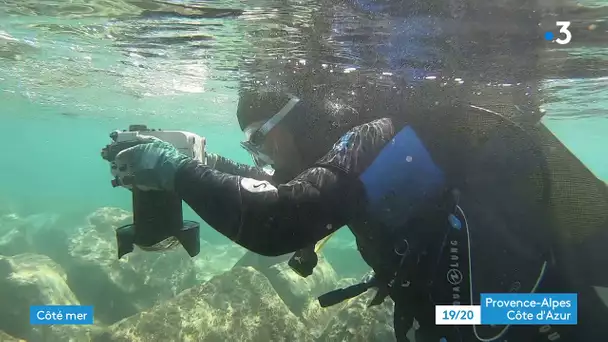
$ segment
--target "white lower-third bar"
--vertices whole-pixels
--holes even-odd
[[[481,321],[480,312],[480,306],[450,305],[439,305],[435,307],[435,325],[480,325]]]

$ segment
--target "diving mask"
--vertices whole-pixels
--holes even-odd
[[[296,97],[292,97],[285,106],[284,106],[274,115],[268,120],[262,124],[253,124],[246,128],[244,132],[246,137],[245,141],[241,142],[241,146],[252,155],[254,161],[256,166],[261,167],[272,165],[273,161],[269,155],[263,151],[264,147],[264,142],[268,133],[281,122],[286,115],[291,111],[300,100]]]

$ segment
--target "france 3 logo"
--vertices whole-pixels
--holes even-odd
[[[563,45],[567,44],[572,40],[572,35],[569,29],[571,22],[569,21],[556,21],[556,25],[559,29],[561,36],[556,38],[554,33],[551,31],[547,31],[545,34],[545,38],[547,41],[554,42],[558,44]]]

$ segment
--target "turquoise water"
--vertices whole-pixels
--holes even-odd
[[[608,182],[608,161],[600,156],[606,153],[608,142],[606,134],[608,127],[608,120],[605,118],[589,118],[576,120],[554,120],[549,118],[544,122],[576,156],[599,178]]]
[[[239,161],[249,161],[248,157],[237,147],[241,136],[233,114],[236,107],[236,79],[230,77],[247,43],[240,35],[244,29],[231,19],[221,20],[221,29],[202,27],[209,35],[217,34],[196,60],[185,52],[175,51],[185,48],[171,44],[157,48],[165,59],[145,58],[137,54],[137,49],[122,48],[111,35],[127,34],[129,23],[96,16],[122,11],[134,16],[142,9],[116,1],[122,5],[110,10],[101,5],[89,15],[82,15],[76,8],[57,10],[62,16],[44,15],[44,8],[35,16],[17,15],[28,13],[25,6],[8,3],[0,7],[5,13],[0,24],[0,50],[5,58],[0,59],[0,95],[4,133],[0,137],[2,146],[20,146],[6,149],[4,175],[0,180],[3,201],[26,211],[39,210],[89,210],[100,205],[119,204],[125,206],[119,191],[105,186],[106,170],[96,151],[106,142],[109,131],[140,122],[166,129],[186,129],[208,137],[209,149]],[[547,96],[555,100],[544,105],[547,110],[545,122],[596,174],[604,179],[608,177],[608,161],[601,157],[602,146],[608,146],[606,115],[607,88],[605,47],[564,49],[571,55],[559,57],[565,61],[574,60],[582,64],[577,71],[594,74],[600,77],[548,79],[542,84]],[[263,22],[264,13],[251,8],[249,17]]]
[[[109,143],[108,133],[116,129],[124,129],[131,123],[145,122],[150,127],[161,127],[165,129],[178,129],[183,127],[208,139],[210,149],[242,162],[250,162],[249,156],[241,149],[239,144],[242,134],[233,119],[222,122],[214,122],[204,115],[213,109],[215,115],[228,117],[235,110],[234,95],[225,94],[227,104],[219,109],[198,98],[190,99],[186,96],[134,101],[113,98],[111,102],[115,108],[125,108],[115,112],[116,117],[91,115],[77,111],[77,115],[65,115],[64,111],[70,109],[69,105],[45,104],[32,103],[29,99],[10,97],[5,93],[2,100],[2,126],[5,132],[1,138],[4,146],[20,146],[16,148],[7,148],[4,152],[5,160],[1,188],[2,203],[13,211],[25,215],[41,213],[58,213],[65,219],[78,221],[98,208],[110,206],[131,210],[131,197],[128,190],[110,187],[111,177],[107,163],[100,158],[100,148]],[[185,217],[199,221],[192,212],[186,209]],[[192,117],[187,119],[178,115],[188,110]],[[138,113],[129,113],[129,108],[137,108]],[[211,236],[223,239],[209,229]],[[171,114],[154,116],[154,112]]]
[[[273,11],[227,2],[226,8],[248,9],[243,17],[245,24],[233,19],[139,19],[142,8],[123,2],[113,2],[113,9],[102,4],[71,8],[67,5],[40,7],[8,2],[0,6],[2,12],[0,50],[0,98],[3,133],[0,138],[4,158],[3,175],[0,179],[0,201],[11,210],[27,214],[46,212],[60,213],[66,217],[79,217],[102,206],[130,207],[130,197],[126,190],[110,188],[108,167],[99,156],[99,148],[109,142],[108,132],[136,123],[144,123],[151,127],[188,130],[207,137],[209,150],[242,162],[250,162],[249,156],[237,145],[242,136],[235,117],[238,82],[238,64],[248,52],[255,55],[256,48],[246,37],[253,37],[273,47],[272,33],[260,38],[259,32],[273,32],[265,25],[274,18]],[[574,36],[575,47],[557,50],[559,55],[548,54],[547,65],[566,65],[578,62],[576,73],[592,74],[596,77],[572,78],[558,73],[541,84],[545,97],[553,99],[543,104],[547,112],[543,122],[600,178],[608,180],[608,159],[604,158],[608,141],[608,116],[606,110],[608,100],[606,48],[599,44],[582,45]],[[194,34],[205,34],[213,38],[184,42],[179,39]],[[305,22],[313,8],[303,11],[303,4],[294,8]],[[153,41],[142,47],[150,38],[161,37],[163,41]],[[194,31],[186,30],[182,25],[196,25]],[[174,26],[174,30],[165,30],[163,25]],[[584,19],[594,23],[603,18]],[[275,53],[286,52],[277,45]],[[302,53],[296,49],[294,55]]]
[[[0,198],[5,205],[22,213],[55,212],[70,215],[89,212],[101,206],[129,207],[129,196],[125,191],[108,187],[109,175],[106,165],[99,157],[99,148],[108,142],[108,132],[136,123],[166,129],[185,129],[207,137],[210,150],[242,162],[251,161],[238,144],[241,138],[234,114],[237,100],[237,66],[242,54],[251,49],[243,35],[245,26],[232,19],[208,19],[209,27],[193,19],[168,20],[164,25],[180,25],[197,22],[199,30],[213,37],[197,50],[185,51],[192,41],[185,44],[169,43],[171,37],[183,37],[184,31],[171,35],[161,29],[156,32],[138,32],[137,16],[142,9],[125,3],[113,9],[92,6],[91,14],[84,15],[74,9],[56,9],[61,16],[45,15],[49,8],[39,8],[36,16],[14,2],[0,7],[5,12],[0,23],[0,50],[4,57],[0,61],[0,94],[3,133],[0,137],[0,146],[4,146],[3,176],[0,180]],[[546,97],[553,99],[544,104],[547,111],[544,121],[572,151],[602,179],[608,179],[608,159],[602,157],[608,144],[607,86],[606,48],[594,45],[587,49],[579,47],[559,50],[561,54],[546,63],[569,64],[569,58],[581,64],[577,72],[594,74],[599,77],[546,79],[542,85]],[[158,56],[144,57],[136,42],[138,35],[168,37],[162,44],[146,49],[147,53],[156,52]],[[251,7],[245,17],[262,27],[269,14]],[[102,16],[128,15],[124,21]],[[232,8],[243,8],[240,4],[227,3]],[[248,28],[254,32],[255,24]]]
[[[235,118],[240,64],[261,54],[272,60],[306,60],[308,46],[284,43],[305,35],[316,25],[335,33],[313,14],[324,8],[312,1],[277,4],[230,1],[195,3],[204,6],[244,11],[243,15],[212,18],[146,16],[144,10],[152,8],[160,13],[157,2],[114,1],[83,3],[1,1],[0,7],[0,149],[2,153],[0,185],[0,213],[17,213],[22,216],[44,213],[58,214],[66,224],[77,225],[87,215],[101,207],[117,207],[130,210],[130,194],[126,189],[111,188],[109,166],[100,157],[100,149],[109,142],[108,134],[115,129],[125,129],[131,124],[145,124],[149,127],[190,131],[207,138],[209,150],[240,162],[250,163],[250,157],[239,146],[242,135]],[[587,27],[592,23],[598,27],[585,33],[585,39],[574,37],[571,47],[548,48],[542,62],[549,70],[539,86],[542,107],[547,111],[543,121],[571,151],[601,179],[608,182],[608,43],[608,29],[605,9],[597,9],[597,16],[575,18],[580,27]],[[356,58],[348,60],[344,41],[328,37],[336,56],[335,70],[342,70],[344,66],[358,64]],[[205,239],[220,243],[229,241],[205,226],[203,233]],[[201,221],[186,207],[185,218]],[[343,239],[330,240],[327,248],[336,247]],[[340,236],[348,240],[350,232],[340,231]],[[349,20],[355,20],[346,13],[336,11]],[[474,84],[479,90],[484,84]],[[288,28],[281,26],[292,21]]]
[[[6,148],[0,197],[3,205],[23,214],[49,212],[78,217],[104,206],[114,206],[130,209],[130,194],[125,189],[114,189],[109,185],[110,177],[108,166],[100,157],[100,148],[109,142],[108,134],[115,129],[123,129],[134,123],[144,123],[151,127],[167,129],[184,129],[207,137],[210,149],[242,162],[249,162],[250,158],[238,147],[242,135],[233,114],[236,107],[236,93],[228,88],[235,85],[213,79],[222,73],[211,70],[208,64],[184,60],[182,69],[172,60],[148,63],[147,69],[139,68],[136,63],[143,58],[126,56],[133,65],[123,64],[125,55],[106,38],[112,34],[108,18],[65,18],[74,13],[64,13],[63,17],[41,16],[3,15],[0,30],[5,36],[0,46],[6,58],[0,60],[0,96],[4,146],[14,146],[17,141],[20,148]]]

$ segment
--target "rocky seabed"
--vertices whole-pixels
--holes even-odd
[[[131,221],[131,213],[115,208],[101,208],[87,217],[81,227],[65,229],[48,218],[34,217],[22,218],[15,214],[0,215],[0,342],[20,341],[37,342],[76,342],[83,341],[106,342],[149,342],[153,341],[216,342],[237,341],[270,342],[316,341],[393,342],[392,303],[389,299],[383,305],[366,308],[371,292],[330,308],[320,308],[315,298],[328,291],[354,283],[355,279],[340,279],[328,261],[321,256],[315,272],[307,278],[300,278],[283,262],[264,269],[256,269],[252,267],[233,267],[246,251],[234,244],[218,245],[203,242],[200,255],[192,259],[181,249],[164,252],[146,252],[137,250],[118,260],[115,242],[114,228]],[[29,310],[31,305],[92,305],[94,309],[94,325],[30,325]]]

